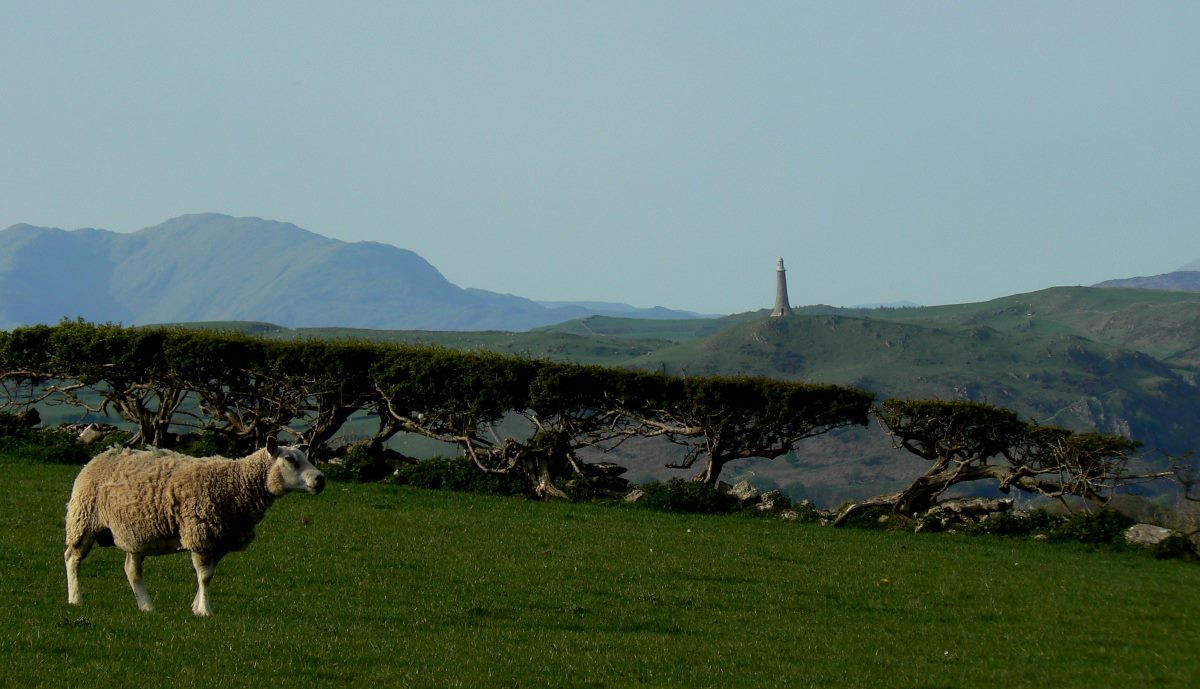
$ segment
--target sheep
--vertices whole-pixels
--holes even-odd
[[[255,527],[272,503],[285,493],[303,490],[316,495],[325,488],[325,476],[309,462],[302,448],[280,446],[271,438],[265,448],[237,461],[218,457],[198,459],[163,450],[135,450],[114,447],[94,457],[77,475],[67,507],[65,560],[69,605],[80,605],[79,565],[95,544],[117,547],[126,553],[124,569],[140,610],[149,612],[155,609],[143,580],[143,561],[146,556],[189,550],[199,586],[191,608],[196,616],[212,616],[208,590],[217,564],[228,553],[245,549],[255,539]]]

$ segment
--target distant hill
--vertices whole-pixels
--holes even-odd
[[[136,324],[203,321],[264,321],[288,327],[335,327],[423,330],[524,330],[599,313],[651,318],[696,317],[688,313],[609,304],[594,309],[585,303],[542,304],[521,297],[459,287],[447,281],[439,271],[414,252],[373,241],[349,243],[324,237],[287,223],[214,214],[185,215],[128,235],[95,229],[68,231],[21,224],[0,232],[0,329],[35,323],[56,323],[65,317]]]
[[[974,400],[1003,406],[1040,423],[1126,435],[1141,441],[1147,449],[1179,454],[1200,449],[1200,293],[1133,289],[1054,288],[976,304],[889,310],[801,309],[789,319],[762,318],[736,323],[709,336],[678,342],[625,363],[678,374],[752,374],[804,381],[852,384],[886,397]],[[799,449],[794,465],[757,462],[746,467],[760,478],[802,494],[830,503],[898,488],[915,475],[910,458],[894,451],[877,428],[825,437]]]
[[[1108,280],[1094,286],[1104,288],[1112,288],[1116,287],[1127,288],[1154,289],[1159,290],[1200,292],[1200,260],[1189,265],[1198,265],[1195,269],[1179,271],[1153,276]]]

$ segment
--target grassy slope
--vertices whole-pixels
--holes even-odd
[[[664,515],[631,508],[558,504],[337,483],[321,496],[289,496],[271,510],[253,547],[224,561],[213,584],[215,619],[194,619],[188,608],[195,584],[186,556],[149,559],[147,580],[159,611],[139,614],[121,572],[119,552],[98,549],[82,567],[83,607],[66,606],[62,569],[62,509],[75,468],[0,461],[8,485],[0,511],[0,629],[0,676],[11,687],[112,686],[235,687],[343,685],[347,686],[798,687],[1004,687],[1193,686],[1199,681],[1200,567],[1127,553],[1093,552],[1030,542],[837,530],[756,519]]]
[[[800,316],[821,316],[868,320],[882,328],[887,322],[941,335],[945,343],[961,338],[972,339],[981,329],[996,331],[1025,342],[1044,342],[1074,335],[1108,347],[1141,351],[1182,371],[1200,371],[1200,293],[1174,292],[1134,289],[1108,289],[1061,287],[979,303],[919,308],[866,310],[815,306],[796,310]],[[578,355],[595,362],[616,365],[635,364],[648,352],[663,350],[659,356],[685,360],[694,347],[718,348],[720,340],[705,343],[712,337],[767,321],[767,310],[714,319],[663,320],[593,317],[521,333],[354,330],[341,328],[310,328],[291,330],[261,323],[202,323],[189,326],[245,331],[272,337],[356,338],[440,345],[466,349],[479,348],[566,360]],[[943,359],[936,347],[943,345],[930,340],[927,359]],[[811,354],[815,365],[827,353],[818,351]],[[734,372],[743,364],[735,359],[726,372]],[[771,366],[758,366],[763,370],[773,370]]]
[[[879,311],[872,316],[881,319],[947,325],[985,324],[996,329],[1042,335],[1073,334],[1107,345],[1140,351],[1184,369],[1200,370],[1200,293],[1159,291],[1139,289],[1101,289],[1078,287],[1059,287],[1026,294],[1015,295],[983,303],[908,310]]]
[[[487,350],[505,354],[574,362],[615,365],[681,342],[707,337],[730,325],[755,317],[745,315],[720,319],[658,320],[596,316],[523,332],[485,331],[406,331],[339,328],[310,328],[290,329],[268,324],[240,322],[216,322],[177,324],[192,328],[232,331],[279,339],[355,339],[423,345],[433,345],[465,350]]]
[[[1191,362],[1200,344],[1200,294],[1109,289],[1059,288],[984,303],[913,309],[865,311],[812,307],[789,319],[760,319],[733,325],[709,337],[678,343],[626,363],[678,373],[740,373],[856,385],[888,396],[969,399],[1006,406],[1041,422],[1131,434],[1153,446],[1177,453],[1196,447],[1195,429],[1200,427],[1200,388],[1191,382],[1198,370]]]

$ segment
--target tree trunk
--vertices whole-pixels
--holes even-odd
[[[854,515],[863,510],[873,507],[878,507],[885,506],[892,507],[894,512],[894,507],[901,493],[892,493],[871,498],[861,502],[848,505],[838,516],[832,523],[833,527],[842,526]]]
[[[727,461],[723,459],[715,459],[710,455],[707,459],[703,470],[693,477],[693,481],[706,483],[713,486],[717,485],[721,473]]]
[[[298,438],[309,447],[309,452],[315,455],[319,453],[321,449],[342,427],[349,418],[357,409],[349,407],[339,407],[335,411],[324,414],[319,414],[312,425],[298,434]]]
[[[960,465],[953,468],[947,468],[947,463],[940,463],[927,473],[917,479],[907,488],[901,491],[872,498],[846,507],[833,522],[833,526],[841,526],[854,514],[871,507],[890,506],[893,514],[908,517],[912,517],[933,507],[937,502],[937,498],[951,486],[983,479],[994,479],[1005,485],[1004,479],[1011,475],[1010,471],[1001,467],[985,465],[981,466]]]
[[[568,495],[554,485],[555,471],[555,466],[566,464],[561,461],[557,461],[547,452],[539,450],[524,450],[519,455],[518,464],[527,485],[534,496],[543,499],[552,498],[569,499]]]

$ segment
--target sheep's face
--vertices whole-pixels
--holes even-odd
[[[324,475],[310,463],[304,451],[295,447],[279,446],[274,449],[272,453],[276,460],[272,470],[275,479],[274,483],[280,487],[282,492],[306,491],[312,494],[318,494],[324,490],[326,481]]]

